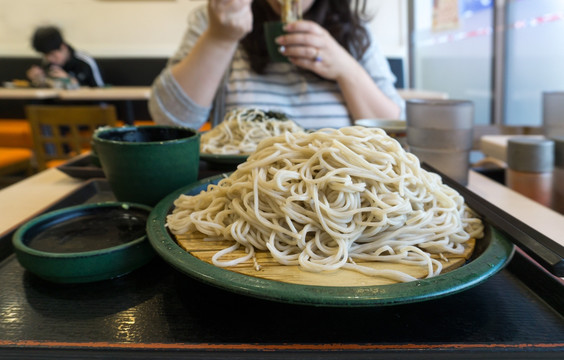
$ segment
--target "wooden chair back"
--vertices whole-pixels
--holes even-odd
[[[112,105],[83,105],[61,106],[39,105],[27,105],[26,114],[30,122],[38,171],[46,169],[51,164],[67,160],[83,152],[90,150],[91,146],[91,138],[95,129],[102,126],[116,126],[117,122],[116,108]]]

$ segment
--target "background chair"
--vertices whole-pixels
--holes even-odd
[[[115,106],[109,105],[50,106],[37,105],[27,105],[26,113],[31,125],[37,168],[40,171],[49,167],[53,167],[73,157],[91,149],[91,138],[95,129],[101,126],[116,126],[117,120]]]
[[[0,177],[21,173],[25,176],[31,175],[32,171],[32,152],[30,149],[10,147],[0,147]]]
[[[9,185],[25,178],[33,173],[32,161],[33,157],[33,145],[30,125],[26,119],[0,119],[0,188]]]

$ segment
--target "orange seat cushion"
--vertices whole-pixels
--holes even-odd
[[[135,120],[133,124],[135,126],[141,126],[152,125],[156,125],[156,123],[154,121],[150,120]],[[118,121],[116,126],[120,127],[125,126],[125,124],[122,120]]]
[[[30,161],[33,155],[32,150],[23,148],[0,147],[0,167],[4,167],[26,161]]]
[[[32,148],[33,147],[33,143],[30,124],[26,119],[0,119],[0,147]]]
[[[211,130],[211,123],[209,122],[207,122],[203,124],[199,130],[200,132],[204,132],[205,131]]]
[[[70,161],[67,159],[58,159],[54,160],[50,160],[46,162],[46,167],[48,168],[52,168],[57,167],[61,165],[62,165],[68,161]]]
[[[134,120],[134,125],[138,126],[155,125],[156,123],[154,121],[150,120],[136,120],[135,122]]]

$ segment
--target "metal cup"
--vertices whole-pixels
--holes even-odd
[[[543,134],[548,137],[559,136],[564,136],[564,91],[556,91],[552,92],[542,92],[542,106],[543,128]]]
[[[432,99],[426,100],[415,99],[406,101],[407,143],[410,152],[417,156],[421,161],[427,163],[454,180],[464,185],[468,184],[468,173],[470,165],[469,157],[473,142],[474,106],[472,101],[447,99]]]

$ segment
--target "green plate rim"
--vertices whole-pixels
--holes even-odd
[[[200,153],[200,159],[210,163],[223,164],[238,164],[242,163],[246,161],[249,155],[248,154],[244,155],[240,154],[239,155],[233,154],[218,154]]]
[[[168,263],[182,273],[209,285],[215,286],[235,293],[278,302],[303,305],[338,307],[352,307],[383,306],[417,302],[438,298],[463,291],[481,283],[501,270],[513,256],[514,246],[504,235],[489,224],[486,224],[486,233],[491,241],[481,254],[461,267],[452,271],[432,278],[403,283],[373,286],[329,287],[293,284],[245,275],[212,265],[198,259],[180,247],[165,228],[166,216],[173,207],[173,202],[182,194],[196,194],[205,189],[208,184],[216,183],[225,175],[219,175],[204,179],[177,190],[166,197],[155,206],[151,212],[147,224],[147,233],[151,244],[157,253]]]
[[[371,119],[368,118],[364,119],[355,120],[355,125],[363,126],[369,128],[378,128],[382,129],[388,133],[406,134],[407,130],[407,125],[405,120],[393,119]],[[368,123],[373,120],[372,124]]]

